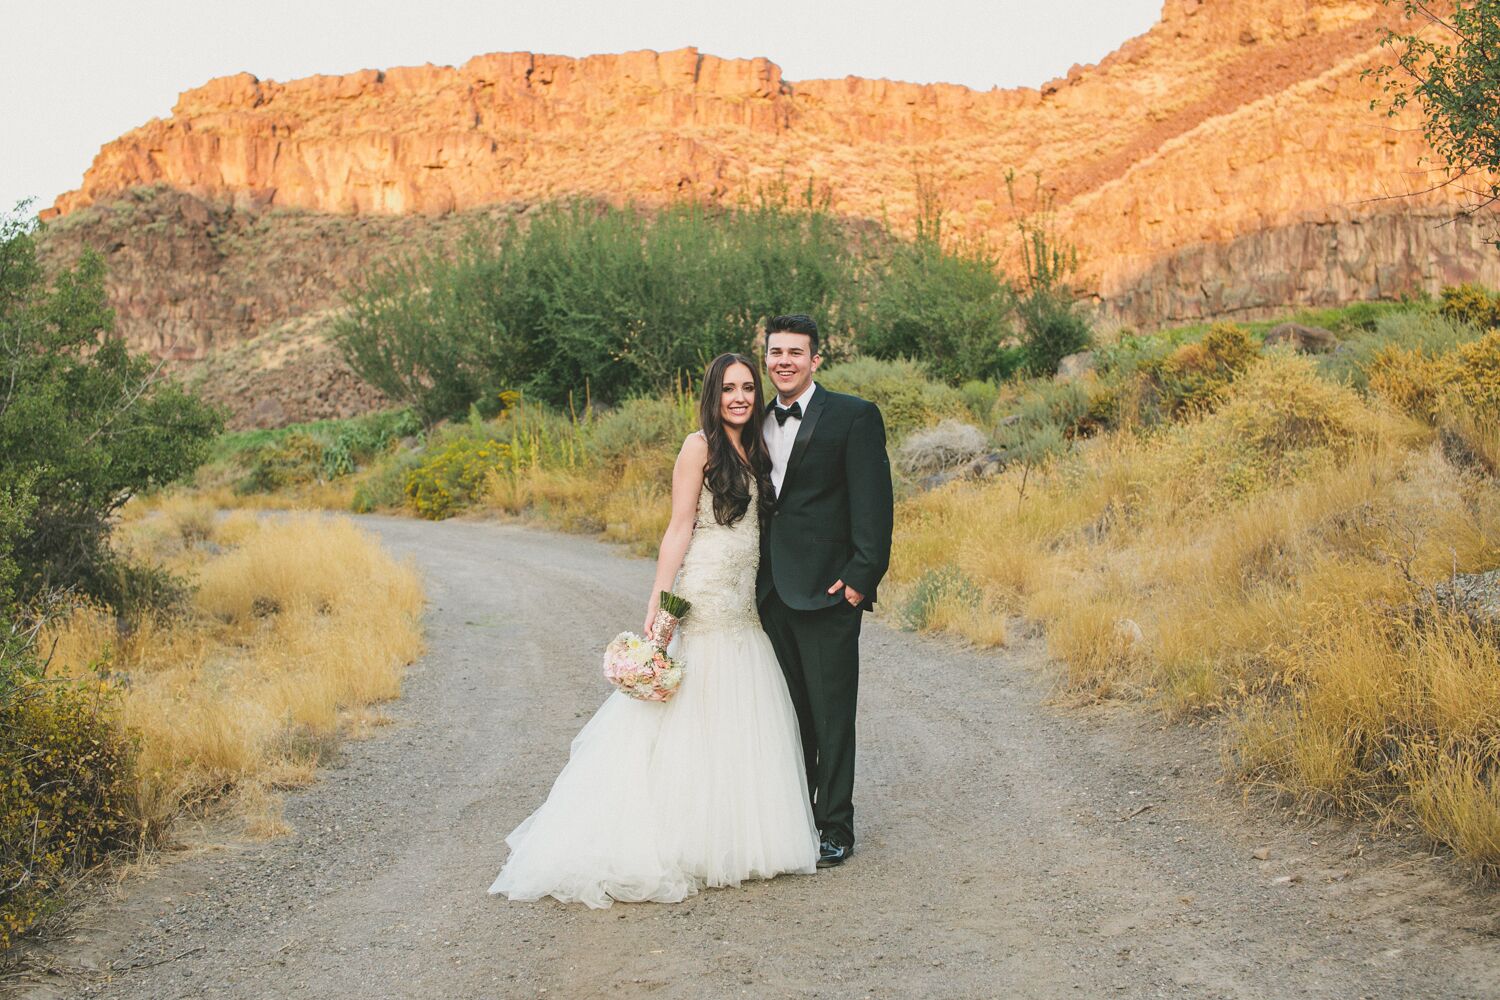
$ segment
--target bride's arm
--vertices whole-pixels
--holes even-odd
[[[660,592],[671,588],[691,540],[708,454],[707,440],[700,434],[695,433],[685,439],[674,467],[671,502],[672,506],[671,519],[660,544],[655,580],[647,606],[643,635],[648,635],[659,604]]]

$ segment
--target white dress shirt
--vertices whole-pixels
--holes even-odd
[[[763,435],[771,457],[773,485],[780,496],[789,458],[801,424],[801,420],[789,418],[783,423],[778,423],[773,413],[768,413],[764,426]],[[800,405],[804,419],[810,401],[818,387],[815,382],[811,382],[795,402]],[[774,406],[782,406],[780,398],[776,397]]]

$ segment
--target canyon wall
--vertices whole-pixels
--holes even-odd
[[[1385,58],[1378,35],[1398,14],[1371,0],[1167,0],[1159,24],[1103,60],[1036,89],[990,90],[852,78],[791,82],[767,59],[724,60],[691,49],[571,58],[527,53],[483,54],[457,67],[422,66],[277,82],[239,73],[184,93],[168,119],[154,120],[105,145],[78,190],[60,197],[50,215],[77,219],[75,241],[109,244],[126,257],[182,269],[124,293],[131,337],[194,356],[280,316],[328,303],[346,276],[403,241],[442,235],[463,214],[567,194],[655,202],[682,197],[731,202],[777,182],[827,184],[837,213],[910,224],[917,212],[917,174],[941,192],[951,229],[1013,247],[1015,214],[1006,177],[1018,176],[1022,213],[1050,201],[1056,226],[1083,250],[1079,285],[1108,313],[1138,325],[1400,294],[1464,278],[1500,284],[1500,264],[1475,225],[1441,226],[1461,195],[1452,189],[1433,190],[1417,120],[1391,122],[1368,108],[1375,87],[1361,73]],[[171,246],[140,247],[155,236],[108,222],[114,205],[144,184],[183,194],[194,218],[174,223]],[[229,233],[283,226],[290,249],[309,253],[284,272],[259,274],[235,257]],[[1038,175],[1046,198],[1034,198],[1030,179]]]

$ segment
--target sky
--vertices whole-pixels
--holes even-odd
[[[770,58],[790,81],[851,75],[926,83],[950,81],[975,88],[1035,86],[1065,73],[1073,64],[1095,62],[1157,21],[1163,0],[805,0],[799,3],[782,0],[488,0],[259,0],[255,3],[195,0],[5,0],[0,16],[8,45],[0,66],[0,212],[30,196],[34,212],[77,185],[101,145],[154,117],[167,117],[180,92],[240,71],[276,80],[427,63],[456,65],[479,53],[528,50],[569,56],[692,46],[709,55]]]

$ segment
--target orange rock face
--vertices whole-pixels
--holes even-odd
[[[1377,39],[1396,14],[1369,0],[1167,0],[1160,23],[1104,60],[1037,89],[992,91],[852,78],[791,83],[766,59],[726,60],[686,50],[570,58],[520,53],[477,56],[459,67],[411,67],[277,83],[240,73],[183,94],[170,119],[153,121],[104,146],[80,189],[58,199],[55,212],[64,214],[153,182],[244,208],[291,207],[325,213],[442,215],[483,205],[575,194],[651,201],[686,196],[729,201],[779,181],[827,184],[837,212],[909,222],[916,214],[916,173],[938,185],[953,229],[1012,245],[1015,218],[1005,178],[1040,175],[1054,206],[1057,227],[1082,249],[1081,285],[1121,318],[1147,323],[1391,295],[1462,278],[1500,282],[1500,270],[1473,225],[1436,227],[1460,195],[1450,189],[1390,200],[1431,186],[1416,121],[1393,124],[1367,107],[1374,89],[1360,74],[1384,58]]]

